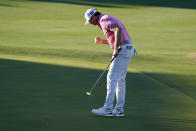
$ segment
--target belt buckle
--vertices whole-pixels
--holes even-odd
[[[126,49],[131,50],[133,47],[134,46],[126,46]]]

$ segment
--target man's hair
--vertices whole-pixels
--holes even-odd
[[[101,14],[100,12],[97,12],[93,15],[96,16],[97,16]]]

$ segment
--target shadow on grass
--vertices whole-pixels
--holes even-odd
[[[0,2],[0,6],[4,6],[11,7],[15,7],[15,6],[7,4],[1,4]]]
[[[140,120],[145,121],[157,121],[162,122],[160,121],[165,122],[180,123],[196,123],[196,118],[195,120],[181,119],[173,119],[161,118],[151,117],[153,116],[149,117],[138,116],[130,115],[126,115],[123,117],[117,117],[113,116],[109,117],[101,116],[96,116],[92,114],[91,117],[99,118],[104,119],[116,119],[123,120],[127,120],[131,117],[132,120],[137,121],[142,121]]]
[[[194,88],[191,92],[186,92],[186,88],[179,91],[171,89],[172,85],[169,87],[150,80],[145,75],[158,78],[169,85],[166,80],[180,76],[169,74],[171,75],[148,73],[144,75],[137,73],[127,73],[127,94],[125,110],[128,112],[127,117],[121,119],[115,118],[110,121],[106,121],[100,117],[96,117],[89,115],[92,108],[96,108],[100,105],[102,105],[105,98],[105,84],[106,74],[94,91],[94,96],[90,97],[85,94],[89,89],[102,71],[103,70],[97,70],[77,68],[36,63],[4,59],[0,59],[0,117],[0,130],[10,129],[19,130],[26,128],[31,129],[35,128],[40,129],[46,128],[51,130],[60,126],[62,130],[68,129],[73,130],[77,124],[82,129],[90,128],[98,130],[103,129],[101,126],[88,126],[91,125],[95,125],[95,123],[106,124],[122,124],[123,128],[134,126],[139,122],[148,123],[148,122],[155,123],[163,123],[167,128],[167,124],[176,122],[185,124],[187,123],[191,124],[196,122],[196,118],[192,117],[190,119],[190,115],[196,113],[195,95],[196,91]],[[111,130],[117,130],[117,128],[109,126]],[[153,130],[153,127],[149,126],[147,130]],[[179,85],[174,85],[176,90]],[[109,127],[105,125],[104,129],[109,128]],[[173,83],[177,83],[179,81],[173,81]],[[123,125],[124,122],[127,125]]]
[[[126,6],[124,5],[128,5],[147,6],[153,6],[166,7],[183,8],[192,9],[196,9],[196,1],[194,0],[111,0],[113,1],[109,0],[31,0],[34,1],[49,2],[53,2],[69,4],[84,5],[88,6],[103,7],[111,7],[116,8],[116,7],[120,8]]]

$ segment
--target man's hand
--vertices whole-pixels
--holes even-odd
[[[116,58],[117,58],[119,54],[119,50],[117,49],[118,48],[114,49],[113,53],[113,57]]]
[[[95,38],[95,43],[97,44],[101,44],[101,37],[97,36]]]
[[[95,39],[95,43],[98,44],[107,44],[108,45],[109,44],[107,40],[103,39],[99,36],[96,36]]]

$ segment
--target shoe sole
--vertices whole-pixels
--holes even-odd
[[[124,115],[114,115],[112,116],[123,117],[126,115],[122,114]]]
[[[107,115],[102,114],[98,114],[92,111],[93,114],[99,116],[105,116],[110,117],[115,115],[112,114],[105,114]]]
[[[103,116],[110,117],[114,116],[119,117],[125,117],[124,113],[123,115],[115,115],[113,114],[109,115],[111,114],[107,115],[98,114],[92,112],[94,115],[99,116]]]
[[[109,117],[113,116],[113,114],[111,115],[105,115],[93,113],[94,115],[99,116],[104,116]]]

